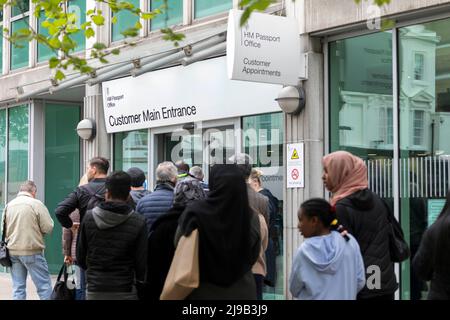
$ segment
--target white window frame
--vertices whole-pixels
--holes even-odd
[[[413,64],[412,74],[413,72],[412,78],[415,82],[422,83],[423,83],[426,81],[425,76],[426,72],[425,74],[426,65],[425,67],[426,62],[425,58],[426,56],[425,52],[419,51],[414,51],[413,54],[413,61],[412,66]],[[417,56],[421,56],[422,58],[422,68],[420,76],[420,79],[417,79],[416,76],[416,72],[417,68],[416,59]]]

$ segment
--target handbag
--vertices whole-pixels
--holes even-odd
[[[404,234],[400,224],[395,217],[389,206],[383,201],[384,204],[387,210],[387,214],[389,223],[389,243],[390,257],[392,262],[401,262],[407,260],[410,256],[410,250],[408,245],[404,237]]]
[[[67,265],[63,264],[58,275],[57,280],[53,289],[51,296],[51,300],[75,300],[75,282],[73,278],[70,282],[72,283],[68,282],[68,278]],[[60,279],[63,275],[63,280]]]
[[[198,237],[198,229],[194,229],[188,237],[182,236],[179,241],[167,276],[164,285],[163,290],[160,296],[160,300],[184,300],[193,290],[199,286],[199,280]]]
[[[12,262],[10,258],[9,251],[7,247],[7,242],[5,241],[6,233],[6,207],[4,211],[3,223],[2,238],[0,244],[0,264],[5,267],[10,267],[12,266]]]

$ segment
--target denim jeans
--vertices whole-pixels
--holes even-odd
[[[26,300],[26,284],[27,274],[29,273],[33,282],[36,286],[37,292],[41,300],[49,300],[52,292],[52,285],[47,263],[45,258],[42,253],[37,254],[26,256],[11,256],[12,265],[11,268],[11,275],[13,283],[13,300]]]

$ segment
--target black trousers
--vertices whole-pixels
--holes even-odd
[[[263,298],[263,293],[262,295],[263,287],[264,276],[259,274],[253,274],[254,276],[255,281],[256,285],[257,300],[262,300]]]

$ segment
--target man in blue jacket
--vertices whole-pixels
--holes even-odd
[[[152,225],[160,215],[165,213],[172,207],[174,195],[174,187],[177,181],[177,169],[172,162],[164,162],[159,164],[156,170],[156,186],[153,192],[145,196],[139,200],[136,207],[136,211],[145,217],[148,232],[150,232]]]

